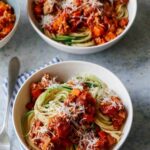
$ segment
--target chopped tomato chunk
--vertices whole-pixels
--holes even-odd
[[[108,117],[113,117],[114,116],[118,113],[118,109],[116,107],[109,105],[104,105],[100,107],[101,110],[103,114],[110,116]]]
[[[34,13],[38,16],[42,15],[43,11],[42,9],[42,5],[40,4],[36,4],[34,7]]]
[[[109,145],[109,147],[112,147],[115,143],[116,145],[116,141],[117,142],[115,138],[114,138],[108,134],[107,133],[107,138]]]
[[[111,32],[108,32],[105,37],[105,40],[108,41],[112,40],[113,39],[116,37],[115,33]]]
[[[43,91],[42,90],[37,88],[38,89],[35,89],[31,91],[32,99],[34,102],[36,100]]]
[[[94,37],[98,37],[103,35],[105,31],[103,27],[99,26],[94,26],[93,29],[93,33]]]
[[[119,24],[121,27],[125,27],[128,23],[128,19],[126,18],[124,18],[120,20]]]
[[[100,110],[102,113],[103,114],[109,117],[112,121],[113,125],[115,129],[120,129],[126,118],[127,114],[127,112],[126,112],[124,107],[121,101],[118,97],[112,96],[110,100],[106,102],[102,102],[100,105]]]
[[[105,132],[104,131],[100,131],[99,133],[98,131],[98,136],[99,134],[100,138],[105,139],[107,138],[107,136]]]
[[[98,132],[99,138],[100,136],[100,141],[102,141],[98,144],[100,144],[101,148],[105,148],[108,149],[108,148],[113,146],[113,145],[117,143],[115,142],[117,142],[115,138],[114,138],[110,135],[103,131],[99,131],[101,132]]]

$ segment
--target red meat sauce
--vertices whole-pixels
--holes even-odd
[[[34,106],[35,102],[37,99],[46,89],[48,87],[52,84],[53,84],[53,78],[49,75],[51,74],[45,73],[47,74],[44,74],[40,82],[35,82],[31,84],[30,89],[31,100],[28,104],[27,102],[26,108],[29,110],[32,110]]]
[[[36,139],[34,142],[37,146],[43,150],[43,147],[47,146],[47,148],[57,150],[65,150],[65,149],[73,144],[78,144],[83,131],[82,129],[83,125],[88,131],[92,130],[91,125],[94,124],[95,132],[95,136],[99,138],[99,139],[93,147],[93,149],[91,146],[91,150],[108,149],[113,146],[116,142],[116,140],[108,134],[102,131],[101,130],[94,122],[94,120],[96,109],[95,104],[96,106],[96,101],[89,92],[85,90],[81,91],[80,91],[76,89],[72,91],[72,92],[64,103],[68,108],[70,103],[75,103],[85,107],[85,112],[75,116],[74,120],[78,126],[75,126],[73,122],[69,119],[67,115],[57,116],[53,118],[49,121],[48,129],[47,133],[42,134],[40,135],[41,139]],[[38,120],[36,120],[34,125],[33,126],[30,134],[31,138],[34,138],[38,132],[36,134],[36,130],[42,126],[43,126],[43,123]],[[81,135],[76,134],[76,130],[81,131]],[[86,146],[82,149],[78,148],[78,150],[85,150]],[[73,139],[78,139],[75,143]],[[52,147],[50,143],[53,143],[53,147]],[[76,113],[76,110],[74,110],[74,113]],[[80,121],[83,120],[82,122]]]
[[[83,133],[83,128],[86,128],[87,131],[92,131],[94,130],[95,137],[99,139],[91,150],[105,150],[109,149],[114,145],[117,143],[116,139],[114,138],[109,134],[101,130],[99,126],[98,126],[94,123],[94,119],[96,114],[96,101],[88,91],[88,87],[87,86],[83,84],[84,90],[74,89],[71,92],[66,100],[65,99],[64,105],[69,108],[71,103],[75,103],[78,106],[83,106],[84,109],[85,107],[85,111],[79,114],[77,114],[78,111],[78,107],[74,109],[72,116],[74,116],[73,121],[66,115],[64,114],[60,116],[56,116],[50,120],[49,121],[48,128],[47,132],[43,133],[38,133],[38,129],[43,126],[44,126],[42,122],[38,120],[35,120],[30,133],[30,136],[32,139],[35,138],[34,143],[36,145],[42,150],[44,150],[43,146],[44,147],[54,150],[65,150],[67,146],[68,147],[74,144],[78,145],[80,138]],[[104,102],[100,103],[99,107],[99,111],[104,115],[108,116],[112,122],[113,125],[115,129],[119,130],[122,126],[125,121],[127,114],[127,113],[121,101],[118,97],[113,97],[112,95],[111,100],[116,103],[116,106],[112,106],[110,102]],[[40,94],[45,91],[45,88],[49,86],[51,83],[52,78],[51,78],[49,74],[45,74],[41,80],[40,82],[35,83],[31,84],[31,102],[29,102],[26,106],[29,110],[34,108],[33,107],[35,102]],[[85,150],[86,148],[86,144],[85,147],[81,149],[79,146],[78,150]],[[77,131],[80,131],[82,134],[77,134]],[[76,122],[77,126],[73,123]],[[53,146],[50,144],[53,143]],[[40,138],[36,138],[39,137],[40,135]]]
[[[127,5],[129,0],[114,0],[113,5],[110,4],[112,3],[108,0],[102,0],[103,4],[104,4],[102,13],[102,17],[99,17],[98,14],[99,13],[97,9],[90,7],[86,7],[82,9],[78,9],[70,14],[66,13],[71,11],[69,7],[64,10],[61,9],[59,5],[55,4],[52,12],[49,14],[55,14],[56,16],[55,21],[50,25],[46,25],[44,28],[48,30],[50,33],[55,34],[66,35],[69,33],[73,32],[77,32],[78,30],[79,29],[84,27],[89,29],[91,32],[96,45],[102,44],[107,42],[113,39],[123,32],[123,31],[127,25],[129,20],[126,16],[126,18],[117,19],[117,15],[115,11],[116,7],[121,4],[122,5]],[[44,14],[44,9],[43,11],[44,4],[46,0],[42,0],[37,3],[33,3],[33,11],[37,20],[40,22],[41,20],[41,16],[45,15]],[[83,0],[73,0],[76,5],[76,6],[80,6],[83,4]],[[60,0],[58,0],[59,4]],[[93,14],[92,18],[91,14]],[[83,16],[82,18],[81,20],[81,16]]]
[[[37,139],[37,137],[34,141],[34,144],[40,148],[41,150],[45,150],[42,148],[46,147],[47,149],[56,150],[66,150],[66,148],[74,144],[76,144],[77,145],[79,141],[78,141],[75,143],[69,138],[71,134],[74,134],[72,128],[71,124],[67,121],[64,119],[60,117],[53,119],[52,121],[49,125],[49,130],[54,132],[56,134],[54,135],[48,131],[47,133],[43,134],[40,135],[41,138]],[[110,135],[103,131],[102,130],[101,132],[99,128],[95,134],[95,135],[98,139],[98,140],[92,148],[91,146],[91,150],[108,150],[113,147],[115,143],[116,145],[116,139],[114,138]],[[35,126],[31,129],[35,131],[37,130],[35,129],[39,129],[37,128],[43,124],[41,122],[37,120],[35,123]],[[78,150],[86,150],[86,146],[81,149],[79,146]],[[31,138],[33,138],[35,136],[37,136],[32,133],[30,133]],[[51,146],[51,143],[53,143],[53,146]]]
[[[114,128],[118,130],[121,129],[121,128],[124,123],[127,116],[127,113],[124,106],[123,105],[120,99],[117,97],[112,96],[111,99],[112,101],[116,103],[116,104],[114,107],[112,104],[108,102],[104,103],[103,102],[101,103],[99,108],[100,112],[103,112],[101,113],[109,117],[111,120]]]

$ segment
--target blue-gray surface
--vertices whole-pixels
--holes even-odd
[[[132,129],[128,138],[125,143],[121,149],[124,150],[149,150],[150,148],[150,17],[149,19],[150,11],[150,0],[138,0],[138,10],[137,17],[133,26],[126,36],[119,43],[105,51],[96,54],[88,55],[77,55],[67,54],[59,51],[51,47],[41,39],[33,29],[30,24],[27,18],[26,14],[25,1],[20,0],[21,10],[22,8],[20,24],[17,31],[15,35],[12,39],[0,52],[0,87],[2,91],[2,82],[4,77],[7,76],[7,68],[9,59],[13,56],[17,55],[21,59],[22,65],[21,72],[26,71],[39,66],[44,63],[49,61],[52,57],[58,56],[66,60],[83,60],[93,62],[103,66],[109,69],[115,73],[123,82],[127,88],[131,96],[134,108],[134,119]],[[14,150],[19,150],[18,143],[13,132],[12,131],[11,136],[13,145],[12,148]],[[0,116],[2,116],[2,112],[4,108],[4,101],[2,97],[2,92],[0,92]],[[2,121],[2,117],[0,117],[0,126]]]

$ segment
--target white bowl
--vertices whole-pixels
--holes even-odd
[[[34,0],[27,0],[27,7],[28,17],[31,24],[35,30],[40,36],[43,40],[44,40],[50,45],[51,45],[56,48],[65,52],[76,54],[88,54],[98,52],[106,49],[113,45],[117,42],[125,35],[132,25],[136,16],[137,8],[137,0],[129,0],[128,8],[129,14],[129,22],[125,30],[118,36],[114,39],[108,42],[101,45],[93,46],[89,47],[85,47],[69,46],[62,44],[53,40],[49,38],[41,31],[41,27],[40,27],[38,22],[36,20],[33,13],[32,4]]]
[[[27,110],[26,110],[25,106],[30,100],[30,84],[33,82],[39,81],[43,75],[45,73],[49,73],[54,76],[58,76],[61,80],[65,81],[78,74],[87,73],[95,75],[105,82],[109,87],[111,89],[115,91],[121,98],[127,110],[128,114],[128,116],[123,129],[123,134],[121,139],[118,144],[114,147],[114,150],[118,150],[125,141],[129,133],[132,124],[133,114],[133,109],[131,100],[129,95],[126,89],[120,80],[111,72],[105,68],[102,67],[92,63],[80,61],[65,61],[67,62],[62,62],[57,64],[51,65],[39,71],[38,71],[27,80],[19,91],[14,104],[13,111],[13,123],[16,134],[20,142],[24,148],[24,149],[28,149],[24,139],[21,127],[21,119],[23,115]]]
[[[20,8],[18,0],[6,0],[6,2],[12,6],[14,10],[16,17],[15,25],[14,26],[10,33],[1,40],[0,41],[0,48],[1,48],[6,45],[11,38],[14,34],[17,28],[19,22],[20,14]]]

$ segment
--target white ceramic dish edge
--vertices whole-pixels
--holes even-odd
[[[118,85],[117,86],[119,85],[122,90],[124,91],[123,95],[125,96],[127,101],[128,101],[128,114],[129,114],[127,119],[123,130],[124,134],[120,141],[119,142],[114,148],[113,150],[117,150],[122,146],[126,139],[130,131],[132,125],[133,117],[133,108],[131,100],[129,95],[126,89],[121,81],[111,72],[107,69],[103,67],[92,63],[80,61],[65,61],[60,63],[52,65],[51,65],[39,71],[38,71],[29,78],[23,85],[19,91],[16,97],[16,98],[13,109],[13,124],[15,131],[16,134],[21,144],[24,148],[24,149],[28,149],[25,143],[24,141],[23,143],[23,137],[22,137],[20,132],[18,135],[18,127],[16,130],[16,119],[19,119],[17,118],[16,117],[16,113],[17,115],[16,109],[18,102],[17,98],[22,90],[26,85],[26,83],[32,82],[30,81],[32,80],[33,82],[33,78],[39,79],[39,75],[40,77],[44,72],[48,72],[48,70],[51,70],[52,72],[57,65],[57,67],[61,67],[61,65],[66,65],[70,64],[74,65],[77,64],[81,66],[81,65],[90,67],[91,68],[92,66],[92,71],[94,67],[96,69],[100,68],[99,69],[98,73],[100,70],[104,72],[108,75],[110,75],[106,78],[110,77],[115,81],[116,81]],[[105,75],[103,75],[102,79],[100,74],[98,77],[103,80],[104,76]],[[19,117],[23,116],[18,112],[21,116]],[[73,71],[71,74],[73,75]],[[54,68],[52,70],[51,69],[51,68]],[[24,106],[26,105],[21,104]],[[105,81],[104,81],[104,82],[108,83]],[[60,71],[55,71],[58,72]],[[110,87],[109,84],[108,86]],[[124,100],[123,102],[125,102]],[[23,115],[23,112],[22,113]]]
[[[129,22],[126,28],[121,34],[111,41],[108,42],[101,45],[94,46],[88,47],[84,47],[68,46],[57,42],[47,37],[44,33],[40,31],[38,23],[36,21],[32,12],[32,8],[31,8],[33,0],[27,0],[27,7],[28,17],[31,24],[34,29],[39,35],[39,36],[49,44],[56,48],[65,52],[76,54],[89,54],[98,52],[106,49],[110,47],[116,43],[128,32],[132,25],[135,19],[137,11],[137,0],[129,0],[128,8],[129,12]]]

